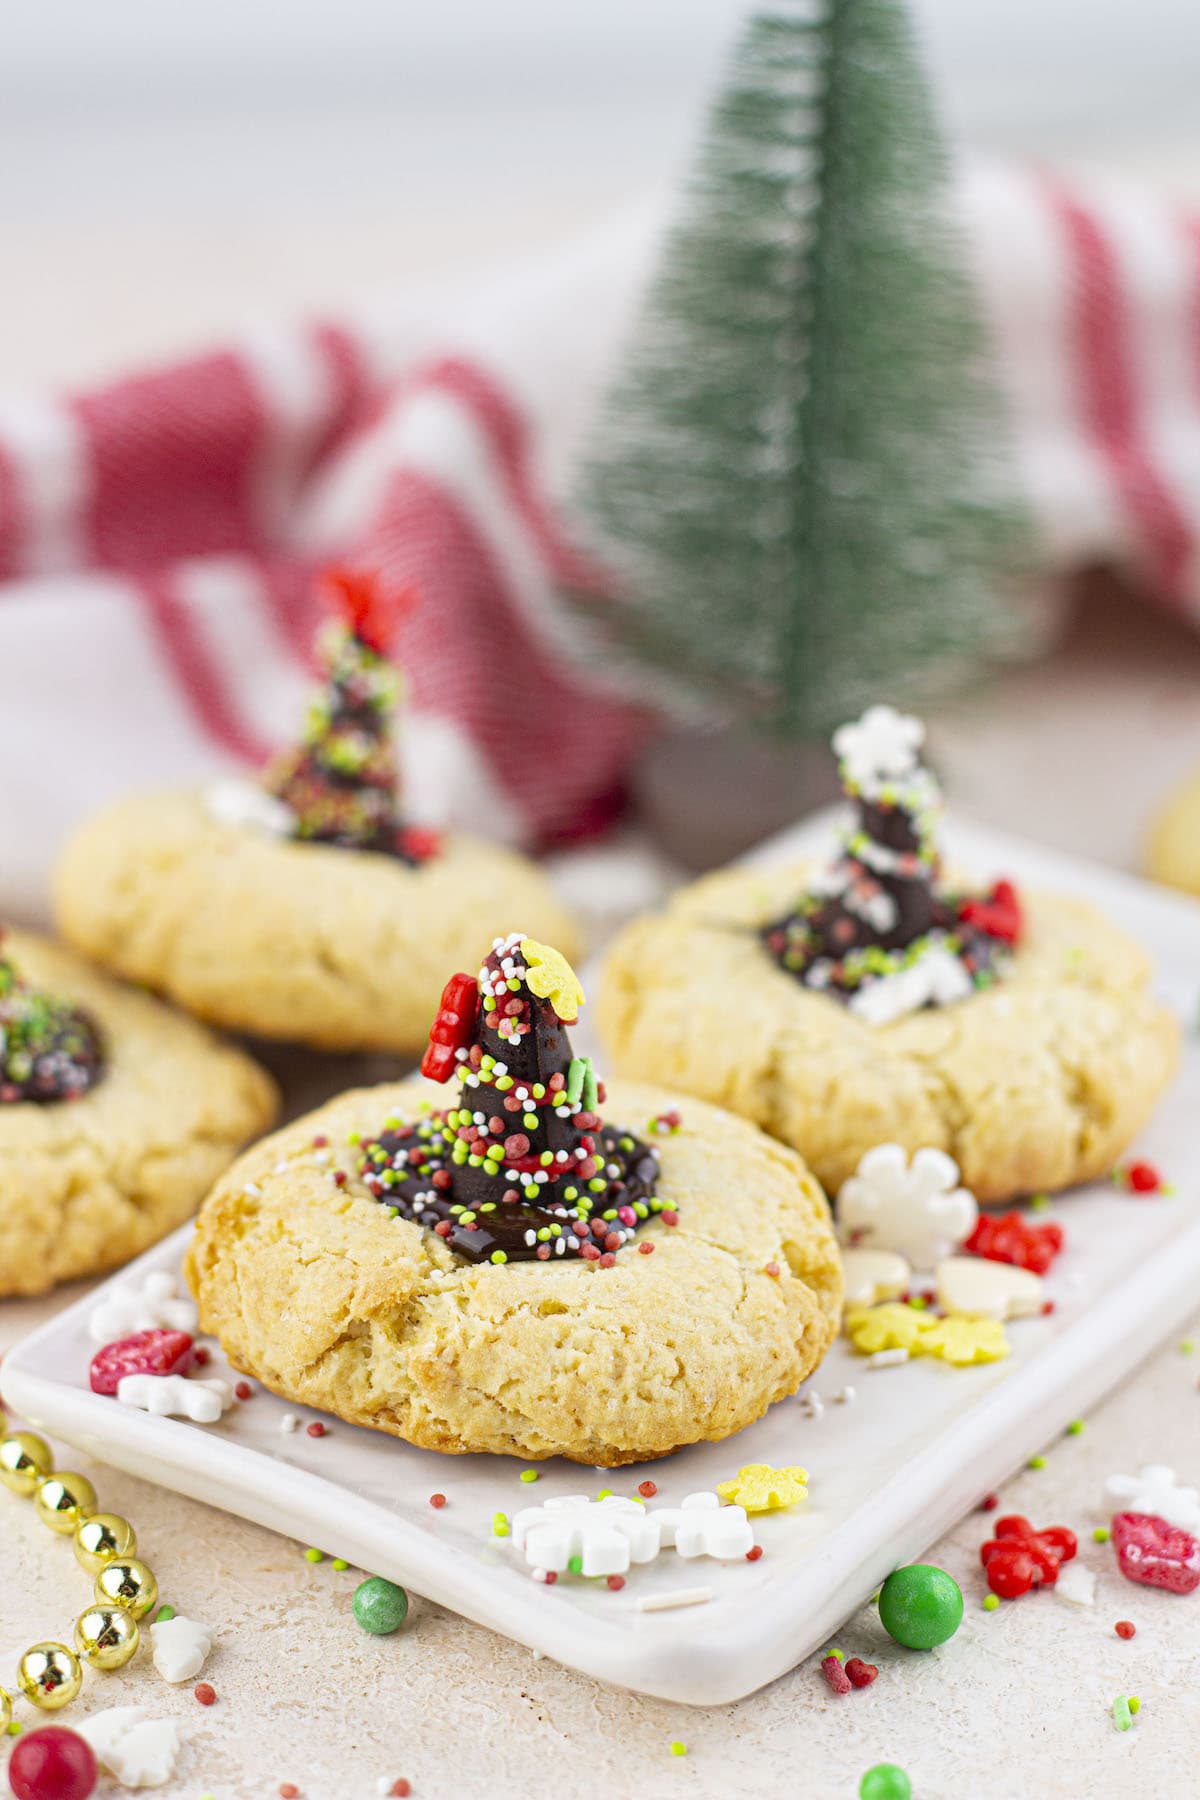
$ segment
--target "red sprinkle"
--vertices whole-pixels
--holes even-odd
[[[204,1367],[210,1362],[210,1352],[206,1346],[199,1346],[194,1349],[193,1354],[193,1362],[195,1366]]]
[[[999,1503],[999,1496],[993,1493],[990,1493],[984,1497],[979,1506],[979,1510],[989,1512],[996,1509]]]
[[[664,1224],[670,1227],[676,1226],[679,1220],[679,1216],[677,1212],[673,1210],[665,1210],[659,1215]]]
[[[1056,1309],[1056,1302],[1052,1299],[1047,1299],[1042,1303],[1041,1311],[1044,1316],[1048,1316],[1054,1313]]]
[[[1159,1173],[1153,1164],[1145,1161],[1138,1161],[1128,1166],[1125,1172],[1125,1178],[1128,1186],[1132,1191],[1140,1193],[1151,1193],[1161,1191],[1162,1183]]]
[[[846,1661],[845,1672],[853,1687],[862,1688],[870,1685],[878,1676],[878,1667],[854,1656]]]
[[[307,1435],[314,1438],[322,1438],[326,1433],[327,1427],[320,1421],[314,1421],[307,1426]]]
[[[546,1572],[545,1577],[545,1585],[553,1585],[557,1580],[557,1573],[552,1570]]]
[[[237,1383],[234,1391],[237,1398],[243,1401],[247,1400],[252,1396],[254,1391],[249,1383],[243,1380]]]
[[[762,1546],[755,1545],[745,1553],[747,1561],[754,1562],[760,1559],[763,1554]]]
[[[1127,1640],[1133,1638],[1136,1634],[1136,1626],[1128,1620],[1119,1620],[1115,1626],[1115,1632],[1121,1638]]]
[[[398,1778],[393,1784],[390,1793],[398,1800],[406,1800],[411,1793],[411,1784],[406,1778]]]
[[[279,1785],[277,1792],[280,1800],[298,1800],[300,1791],[294,1783],[284,1782]]]
[[[623,1576],[614,1574],[607,1577],[607,1587],[612,1591],[620,1591],[625,1585],[625,1579]]]
[[[444,1494],[439,1492],[431,1495],[429,1499],[429,1505],[435,1509],[440,1509],[446,1506],[447,1500]]]
[[[345,1186],[348,1178],[347,1173],[342,1170],[335,1170],[333,1177],[335,1185],[340,1188]]]
[[[655,1244],[651,1241],[643,1241],[638,1246],[639,1254],[648,1255],[653,1253],[655,1249]]]
[[[649,1479],[640,1483],[638,1487],[638,1493],[645,1498],[650,1498],[656,1495],[658,1491],[657,1484]]]
[[[764,1272],[769,1276],[777,1278],[780,1274],[780,1266],[776,1261],[772,1260],[767,1263],[764,1268]]]
[[[207,1707],[213,1705],[217,1696],[214,1688],[206,1682],[200,1682],[193,1690],[195,1699],[202,1705]]]
[[[835,1694],[844,1695],[851,1691],[852,1685],[840,1660],[831,1654],[822,1659],[821,1670],[830,1688]]]
[[[327,1147],[329,1140],[327,1134],[315,1134],[312,1143],[314,1148],[322,1148]]]

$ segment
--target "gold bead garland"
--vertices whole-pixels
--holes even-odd
[[[27,1431],[0,1436],[0,1484],[23,1498],[33,1498],[38,1518],[57,1535],[72,1536],[75,1556],[82,1569],[94,1579],[93,1600],[75,1621],[75,1650],[59,1642],[36,1643],[24,1652],[18,1665],[17,1686],[29,1703],[43,1711],[55,1711],[69,1704],[81,1691],[84,1663],[103,1672],[122,1667],[136,1653],[140,1640],[139,1622],[158,1604],[158,1584],[152,1570],[136,1557],[137,1541],[133,1527],[121,1516],[98,1511],[95,1489],[87,1477],[72,1471],[54,1472],[53,1452],[41,1437]],[[0,1686],[0,1732],[10,1726],[13,1696]],[[0,1433],[6,1427],[0,1414]]]

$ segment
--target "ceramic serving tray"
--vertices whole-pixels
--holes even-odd
[[[708,1705],[750,1694],[824,1643],[896,1565],[918,1557],[964,1513],[1126,1374],[1194,1310],[1200,1287],[1200,1173],[1195,1116],[1200,1090],[1200,1046],[1192,1033],[1200,989],[1200,907],[1134,880],[962,823],[947,834],[951,859],[967,869],[1089,896],[1153,950],[1161,996],[1181,1013],[1188,1033],[1180,1075],[1136,1149],[1171,1179],[1174,1195],[1137,1198],[1105,1182],[1061,1197],[1048,1215],[1066,1226],[1068,1245],[1046,1280],[1055,1313],[1009,1326],[1014,1353],[1006,1362],[960,1371],[929,1359],[872,1371],[840,1340],[808,1385],[825,1401],[819,1418],[791,1398],[731,1441],[689,1449],[659,1463],[603,1474],[557,1462],[542,1465],[537,1483],[519,1482],[520,1463],[500,1458],[440,1456],[331,1419],[322,1438],[280,1429],[288,1410],[307,1424],[318,1415],[260,1391],[211,1428],[151,1417],[89,1392],[87,1320],[104,1287],[49,1322],[7,1355],[3,1383],[13,1413],[106,1462],[344,1557],[597,1678],[677,1701]],[[797,1508],[756,1519],[762,1559],[728,1564],[663,1552],[655,1562],[632,1569],[622,1590],[567,1575],[551,1586],[534,1581],[510,1540],[493,1535],[493,1516],[560,1494],[632,1493],[649,1477],[665,1504],[714,1485],[750,1461],[808,1468],[811,1497]],[[831,820],[827,814],[765,846],[754,861],[828,852]],[[185,1227],[115,1279],[126,1282],[158,1267],[178,1272],[190,1229]],[[699,1587],[711,1597],[685,1608],[645,1612],[638,1601]],[[208,1373],[227,1373],[218,1353]]]

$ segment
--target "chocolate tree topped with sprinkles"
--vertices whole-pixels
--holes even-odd
[[[839,859],[813,882],[792,913],[764,928],[765,944],[783,968],[807,986],[828,992],[868,1022],[882,1025],[924,1006],[949,1003],[993,982],[1020,936],[1020,910],[1012,884],[999,881],[987,896],[954,894],[942,884],[938,833],[942,809],[939,783],[920,759],[924,725],[888,706],[877,705],[833,735],[840,779],[854,810]]]
[[[470,1263],[581,1257],[606,1267],[646,1221],[657,1213],[673,1224],[674,1216],[654,1193],[659,1163],[654,1149],[600,1116],[606,1093],[588,1058],[575,1057],[567,1031],[585,998],[573,970],[559,952],[519,933],[495,941],[477,977],[459,973],[446,984],[421,1071],[440,1083],[456,1077],[461,1086],[457,1105],[409,1123],[389,1119],[379,1137],[361,1145],[360,1168],[370,1192],[405,1218],[429,1227]]]
[[[301,744],[281,757],[266,771],[266,785],[294,815],[293,836],[303,840],[393,855],[414,866],[437,852],[433,833],[405,827],[401,813],[395,727],[395,716],[402,690],[401,675],[386,654],[398,619],[411,603],[411,595],[389,591],[375,573],[338,568],[325,571],[320,585],[333,614],[321,628],[317,645],[323,680],[309,702]]]
[[[33,989],[18,977],[11,959],[0,950],[0,1103],[27,1101],[44,1102],[77,1098],[98,1081],[103,1071],[103,1055],[98,1031],[86,1014],[65,1001]]]

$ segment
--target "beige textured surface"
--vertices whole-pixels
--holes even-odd
[[[122,799],[92,818],[68,842],[55,873],[53,900],[59,927],[68,939],[104,966],[165,993],[198,1016],[228,1029],[339,1050],[417,1050],[424,1044],[443,984],[455,969],[475,970],[496,935],[520,929],[575,956],[577,931],[538,867],[516,853],[472,839],[451,838],[442,855],[414,870],[392,858],[281,840],[216,822],[195,793],[159,793]]]
[[[1200,1602],[1129,1585],[1090,1535],[1105,1477],[1160,1459],[1197,1478],[1195,1446],[1200,1359],[1168,1346],[1087,1421],[1086,1433],[1049,1444],[1046,1469],[1020,1472],[1001,1492],[1002,1509],[1079,1530],[1081,1562],[1100,1576],[1095,1607],[1079,1609],[1038,1593],[985,1614],[978,1551],[989,1517],[973,1513],[927,1554],[959,1579],[967,1601],[964,1624],[951,1642],[927,1655],[891,1643],[868,1606],[847,1619],[836,1642],[879,1666],[872,1688],[840,1699],[828,1692],[815,1657],[746,1701],[697,1710],[605,1687],[414,1597],[406,1628],[392,1639],[365,1638],[349,1607],[359,1572],[305,1563],[302,1546],[64,1451],[93,1478],[102,1504],[128,1516],[171,1604],[213,1627],[218,1643],[204,1673],[219,1695],[211,1711],[157,1678],[146,1649],[120,1674],[87,1677],[81,1710],[135,1702],[180,1721],[190,1740],[162,1800],[273,1800],[281,1781],[294,1781],[304,1800],[375,1800],[378,1779],[409,1778],[415,1800],[855,1800],[862,1770],[885,1757],[908,1769],[916,1800],[1194,1800],[1200,1755]],[[65,1542],[38,1525],[31,1507],[0,1490],[0,1539],[7,1553],[0,1609],[0,1683],[26,1643],[67,1633],[89,1590]],[[1143,1709],[1131,1733],[1117,1734],[1108,1711],[1119,1693],[1140,1695]],[[820,1469],[822,1420],[800,1425],[805,1465]],[[0,1342],[28,1323],[32,1308],[0,1308]],[[1138,1636],[1125,1643],[1112,1630],[1120,1618],[1134,1620]],[[455,1467],[447,1463],[443,1485],[453,1504]],[[125,1791],[105,1783],[96,1800],[114,1800]],[[673,1739],[689,1746],[685,1759],[670,1756]]]
[[[86,1008],[103,1032],[107,1064],[103,1078],[77,1101],[43,1104],[24,1102],[0,1106],[0,1294],[37,1294],[59,1282],[117,1267],[185,1220],[241,1146],[272,1124],[279,1099],[272,1079],[240,1050],[222,1044],[203,1027],[162,1003],[111,980],[58,944],[16,931],[5,940],[23,977]]]
[[[1172,795],[1154,822],[1147,845],[1147,871],[1154,879],[1200,896],[1200,771],[1186,780]]]
[[[836,1191],[868,1148],[882,1141],[944,1148],[957,1159],[966,1183],[984,1203],[1069,1185],[1105,1173],[1148,1117],[1175,1066],[1178,1023],[1146,993],[1148,962],[1142,950],[1083,901],[1028,894],[1026,939],[1004,981],[953,1006],[925,1010],[885,1027],[867,1027],[838,1002],[803,987],[777,966],[756,938],[759,925],[788,911],[808,872],[794,866],[769,871],[732,869],[709,876],[676,895],[663,915],[633,922],[608,955],[597,1013],[614,1072],[669,1084],[740,1112],[798,1148],[828,1191]]]
[[[650,1459],[697,1440],[720,1440],[758,1418],[773,1401],[793,1392],[819,1362],[835,1333],[842,1292],[840,1265],[824,1198],[796,1155],[746,1123],[688,1100],[679,1132],[658,1142],[662,1174],[657,1190],[681,1209],[678,1227],[654,1221],[638,1236],[656,1244],[653,1256],[626,1251],[609,1270],[575,1259],[547,1264],[465,1265],[432,1233],[387,1215],[354,1175],[342,1190],[310,1153],[314,1134],[324,1134],[336,1153],[351,1131],[372,1135],[391,1112],[411,1117],[420,1098],[446,1105],[447,1089],[418,1081],[350,1093],[252,1148],[231,1169],[202,1209],[188,1267],[205,1329],[216,1334],[233,1363],[287,1397],[440,1451],[480,1450],[539,1459],[558,1454],[598,1467]],[[605,1116],[636,1131],[676,1099],[659,1089],[613,1084]]]

